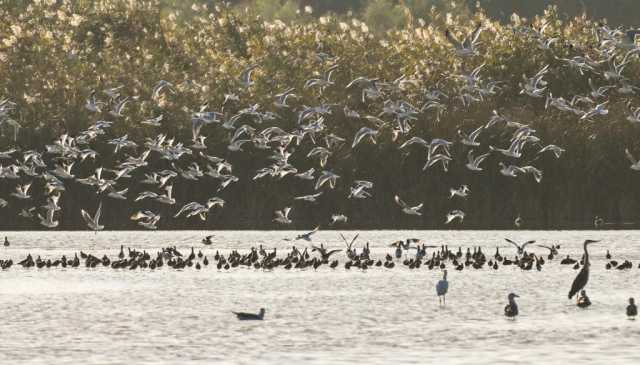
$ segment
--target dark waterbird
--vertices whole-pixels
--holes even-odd
[[[626,310],[627,316],[631,318],[631,319],[635,319],[635,316],[637,316],[637,307],[635,303],[634,298],[629,298],[629,305],[628,305]]]
[[[569,292],[568,297],[570,299],[581,290],[585,287],[588,282],[589,278],[589,269],[590,265],[588,252],[587,247],[589,244],[599,242],[599,240],[585,240],[583,245],[584,253],[584,264],[582,268],[574,280],[571,288]]]
[[[208,235],[210,236],[206,236],[203,240],[202,238],[202,243],[205,245],[210,245],[212,244],[212,240],[211,240],[213,236],[214,235]]]
[[[4,242],[4,246],[7,247],[11,244],[10,243],[7,237],[5,236]]]
[[[236,315],[238,320],[264,320],[265,310],[264,308],[260,308],[260,310],[258,314],[252,313],[240,312],[236,312],[232,311],[232,313]]]
[[[511,293],[508,296],[508,303],[505,307],[504,309],[504,313],[506,317],[512,318],[516,317],[519,313],[517,304],[514,299],[519,297],[517,294]]]
[[[448,270],[444,270],[443,273],[443,278],[437,283],[436,288],[437,295],[439,300],[439,304],[443,305],[446,304],[446,294],[448,290],[447,271]]]
[[[591,304],[591,302],[589,298],[586,294],[586,292],[585,290],[581,290],[580,294],[578,297],[578,299],[577,306],[581,308],[586,308],[590,306]]]

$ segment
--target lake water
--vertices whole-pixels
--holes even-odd
[[[441,276],[441,270],[373,267],[366,271],[344,269],[345,254],[337,255],[341,263],[335,270],[324,266],[318,269],[265,271],[245,268],[218,271],[213,264],[199,271],[192,268],[177,271],[166,266],[159,270],[116,270],[109,268],[25,269],[16,265],[0,273],[1,319],[0,364],[198,364],[225,363],[252,364],[274,363],[334,364],[347,363],[382,364],[398,363],[499,364],[581,363],[640,364],[640,320],[629,321],[624,314],[629,296],[640,299],[640,234],[632,231],[479,232],[475,231],[362,231],[357,246],[369,241],[377,258],[393,252],[388,243],[409,237],[418,237],[430,244],[448,244],[450,248],[480,246],[491,256],[499,245],[503,254],[515,255],[515,250],[504,243],[504,236],[519,241],[535,239],[542,244],[561,244],[559,258],[545,264],[542,271],[523,271],[518,268],[449,270],[449,291],[446,308],[439,308],[434,286]],[[216,249],[226,253],[231,249],[245,250],[257,244],[284,250],[293,244],[282,240],[300,232],[216,232],[212,247],[199,244],[205,232],[66,232],[10,232],[11,247],[0,249],[0,258],[23,259],[27,252],[51,258],[80,251],[116,256],[121,244],[154,252],[168,244],[187,250],[194,245],[211,259]],[[602,243],[591,246],[591,279],[586,289],[594,305],[582,311],[566,296],[577,270],[558,261],[568,254],[579,259],[584,238],[601,239]],[[519,293],[520,317],[510,321],[502,315],[508,292]],[[265,322],[240,322],[230,311],[256,311],[261,307],[267,308]],[[344,248],[338,232],[322,231],[313,237],[315,243]],[[605,270],[607,248],[619,262],[627,258],[635,264],[633,270]],[[532,251],[546,254],[546,250],[537,247]],[[308,245],[298,240],[297,247]]]

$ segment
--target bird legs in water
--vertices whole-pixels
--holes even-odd
[[[444,295],[442,296],[438,296],[439,301],[439,305],[442,306],[446,306],[446,299]]]

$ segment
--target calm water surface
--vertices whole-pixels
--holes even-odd
[[[327,268],[270,272],[243,268],[219,271],[212,265],[200,271],[189,269],[179,272],[165,266],[161,270],[65,269],[26,269],[16,266],[0,273],[1,319],[0,364],[151,364],[272,363],[337,364],[344,363],[387,364],[393,363],[504,364],[532,364],[565,362],[623,364],[640,364],[640,321],[627,320],[624,313],[628,296],[640,297],[640,233],[631,231],[545,232],[361,231],[358,248],[367,240],[378,258],[391,251],[387,243],[409,237],[419,237],[431,244],[447,244],[453,249],[479,244],[491,256],[499,245],[503,254],[515,255],[515,249],[505,246],[504,236],[517,240],[536,239],[542,244],[561,244],[560,257],[569,254],[579,259],[584,238],[603,239],[601,244],[592,246],[591,278],[587,288],[594,305],[583,311],[566,297],[576,271],[555,259],[538,272],[503,266],[498,270],[449,270],[450,288],[446,308],[439,308],[434,287],[441,274],[439,270],[396,268],[374,268],[364,271]],[[246,249],[257,244],[285,249],[293,243],[281,240],[298,232],[214,232],[214,244],[206,248],[199,243],[205,232],[66,232],[8,232],[12,246],[0,249],[0,258],[24,259],[26,252],[52,258],[82,250],[89,253],[116,255],[121,244],[154,252],[167,244],[188,250],[193,245],[212,259],[215,250]],[[501,315],[508,292],[518,292],[521,315],[514,322]],[[265,322],[238,322],[230,310],[257,311],[261,306],[267,309]],[[604,270],[606,248],[620,261],[630,259],[635,267],[628,271]],[[314,236],[314,242],[343,248],[338,232],[323,231]],[[535,252],[546,253],[544,249],[535,248]]]

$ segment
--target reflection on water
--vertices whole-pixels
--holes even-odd
[[[448,363],[500,364],[585,361],[640,364],[637,340],[640,335],[640,321],[627,321],[624,312],[628,296],[640,297],[640,246],[635,232],[418,232],[362,231],[357,245],[370,241],[376,257],[392,251],[387,245],[398,238],[419,237],[434,245],[447,244],[453,249],[479,244],[491,255],[498,244],[503,254],[515,255],[515,250],[504,242],[504,236],[517,240],[534,239],[543,244],[561,244],[560,258],[567,254],[579,258],[583,238],[603,239],[601,244],[592,246],[591,280],[587,288],[593,304],[588,310],[580,310],[566,296],[576,271],[559,263],[559,258],[546,264],[541,272],[523,271],[515,267],[502,267],[498,270],[449,270],[449,291],[446,308],[439,308],[434,285],[441,276],[440,270],[410,270],[400,265],[393,269],[346,270],[340,265],[335,271],[325,266],[318,269],[266,271],[243,268],[220,272],[212,265],[202,270],[115,270],[103,267],[92,269],[24,269],[16,265],[0,273],[1,317],[0,363],[84,364],[289,363]],[[194,246],[211,258],[216,250],[245,249],[257,244],[284,249],[294,244],[281,239],[296,236],[294,232],[216,232],[212,247],[199,244],[204,232],[102,232],[97,235],[86,232],[10,232],[11,247],[0,249],[0,258],[23,258],[27,252],[49,258],[82,250],[97,255],[118,253],[120,244],[154,252],[166,244],[186,249]],[[514,321],[505,319],[501,312],[510,291],[518,293],[521,316]],[[229,312],[233,310],[256,311],[261,307],[268,309],[265,322],[240,322]],[[634,262],[633,270],[604,270],[606,248],[620,261],[628,259]],[[314,241],[341,248],[343,244],[337,232],[324,232],[314,235]],[[535,252],[546,253],[543,248],[534,248]]]

